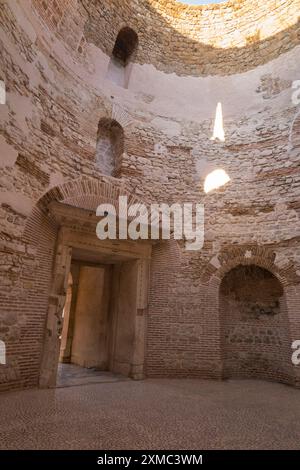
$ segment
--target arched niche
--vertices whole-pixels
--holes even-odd
[[[118,34],[113,48],[111,57],[108,68],[107,74],[107,78],[116,84],[124,88],[128,88],[128,85],[130,77],[132,60],[137,49],[138,45],[138,37],[135,31],[129,27],[125,27],[120,30]]]
[[[124,132],[122,126],[116,121],[108,118],[104,118],[99,121],[98,127],[96,149],[96,165],[97,167],[103,175],[113,176],[117,175],[124,149]]]
[[[219,294],[221,333],[221,342],[223,361],[223,378],[257,378],[288,382],[291,375],[290,349],[291,345],[284,289],[279,280],[268,270],[253,264],[245,265],[240,264],[225,274],[220,285]]]

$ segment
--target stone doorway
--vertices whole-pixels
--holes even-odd
[[[71,208],[58,204],[52,211],[61,224],[58,236],[53,274],[53,283],[50,298],[40,382],[41,387],[56,387],[58,364],[73,364],[87,369],[118,374],[135,379],[142,379],[144,375],[144,354],[145,320],[148,303],[149,270],[152,245],[149,241],[141,242],[110,240],[100,241],[95,234],[94,225],[92,232],[83,231],[81,227],[74,229],[74,219],[68,224],[68,212],[72,212]],[[88,211],[81,211],[81,225],[84,217],[92,217]],[[63,212],[64,218],[59,217]]]
[[[122,257],[111,254],[104,255],[73,249],[72,261],[68,278],[68,285],[65,304],[62,316],[62,329],[60,337],[60,346],[59,363],[72,365],[78,367],[58,367],[58,376],[61,383],[67,384],[79,381],[83,383],[85,376],[87,381],[103,380],[110,375],[99,373],[106,372],[131,376],[131,363],[132,347],[134,343],[134,320],[136,308],[136,279],[138,261],[132,260],[126,260]]]
[[[109,312],[111,300],[112,266],[79,264],[73,262],[71,266],[71,271],[69,275],[65,307],[63,311],[63,324],[62,329],[59,361],[63,363],[70,363],[87,368],[95,368],[101,370],[108,370],[109,366],[109,345],[111,329]]]

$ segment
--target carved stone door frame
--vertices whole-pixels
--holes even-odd
[[[146,317],[148,305],[149,277],[151,253],[152,247],[151,243],[126,241],[118,242],[108,240],[102,241],[98,240],[94,232],[80,232],[80,226],[76,228],[62,224],[59,230],[56,245],[56,250],[54,260],[52,282],[49,298],[43,350],[40,373],[40,387],[55,387],[60,349],[60,339],[63,321],[63,310],[65,305],[69,274],[74,250],[86,250],[107,255],[126,257],[134,262],[136,266],[136,285],[134,286],[136,298],[136,309],[133,313],[134,335],[129,376],[137,380],[144,378],[146,323]]]

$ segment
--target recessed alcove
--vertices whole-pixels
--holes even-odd
[[[288,323],[286,304],[283,287],[275,276],[268,270],[255,265],[240,265],[234,268],[226,274],[222,281],[220,289],[220,317],[222,332],[223,366],[223,373],[225,378],[240,377],[247,378],[252,377],[286,381],[291,374],[290,349],[291,341],[287,327]]]
[[[122,126],[116,121],[108,118],[104,118],[99,120],[96,147],[96,166],[103,175],[116,176],[121,163],[122,156],[124,151],[124,132]]]
[[[109,64],[107,74],[107,78],[116,84],[124,88],[128,88],[130,78],[131,70],[131,62],[133,59],[137,49],[138,45],[138,37],[135,31],[128,27],[123,27],[119,32],[116,39]]]

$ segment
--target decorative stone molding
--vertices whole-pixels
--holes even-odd
[[[149,262],[151,255],[151,241],[138,243],[130,240],[118,241],[101,241],[96,238],[95,227],[97,219],[95,212],[98,205],[102,203],[110,203],[115,205],[118,211],[118,199],[120,195],[128,197],[128,205],[142,203],[126,187],[123,182],[112,177],[101,177],[97,180],[84,178],[63,184],[50,190],[41,198],[26,225],[24,237],[31,246],[38,250],[38,257],[46,261],[48,270],[51,275],[51,291],[45,306],[46,328],[43,345],[41,369],[39,382],[41,387],[48,387],[55,386],[56,380],[57,363],[59,355],[60,336],[62,324],[62,314],[65,302],[72,251],[76,249],[91,250],[113,258],[119,256],[131,259],[136,263],[137,283],[135,287],[136,303],[136,314],[134,318],[135,343],[130,373],[133,378],[138,379],[143,378],[144,354],[145,314],[148,304],[149,274]],[[52,246],[41,246],[38,234],[44,230],[45,220],[50,221],[53,228]],[[49,256],[55,248],[55,263],[52,271],[52,260]]]

